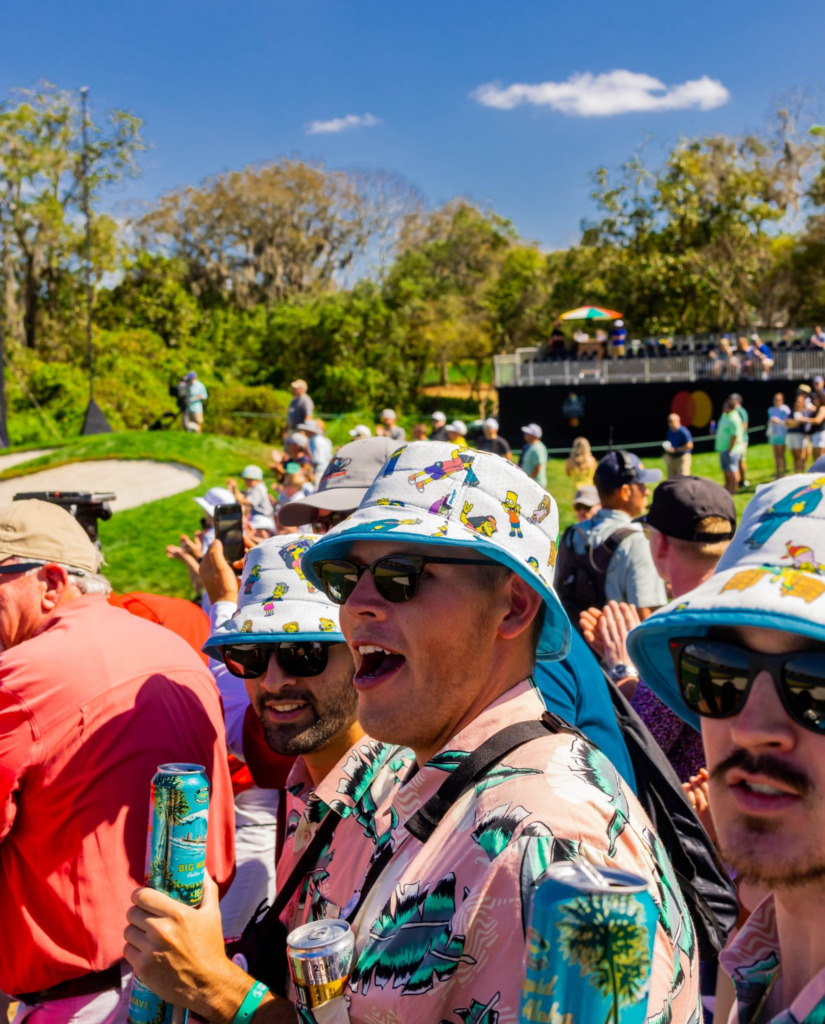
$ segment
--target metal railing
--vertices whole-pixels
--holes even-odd
[[[663,347],[620,358],[567,358],[541,361],[536,347],[516,349],[514,353],[496,356],[494,360],[496,386],[538,386],[552,384],[674,382],[687,382],[699,380],[721,380],[766,379],[789,380],[804,379],[819,374],[825,375],[825,350],[774,347],[772,351],[773,366],[765,372],[759,368],[752,374],[743,373],[737,361],[713,360],[703,349],[709,342],[695,338],[695,347],[689,353],[684,351],[675,338],[673,347],[668,349]]]

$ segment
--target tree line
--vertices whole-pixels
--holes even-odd
[[[816,322],[825,315],[825,143],[783,109],[770,132],[680,140],[659,165],[637,152],[619,169],[598,168],[592,175],[596,217],[582,224],[581,241],[565,250],[544,252],[499,214],[461,197],[432,209],[413,185],[389,171],[334,170],[296,158],[283,158],[218,175],[169,193],[126,218],[112,215],[116,184],[137,173],[145,143],[141,118],[119,109],[89,122],[88,181],[93,212],[94,336],[99,401],[115,426],[148,427],[170,406],[169,385],[192,366],[220,398],[211,404],[214,428],[249,431],[249,421],[232,421],[233,410],[281,412],[287,382],[305,376],[322,410],[416,408],[424,385],[460,376],[477,395],[495,354],[546,341],[560,311],[585,302],[621,308],[634,337]],[[9,368],[9,409],[34,439],[43,425],[30,409],[39,405],[58,431],[74,429],[85,403],[82,128],[78,96],[44,82],[35,89],[15,91],[0,107],[0,318]]]

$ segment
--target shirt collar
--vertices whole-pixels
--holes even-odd
[[[748,1024],[750,1014],[781,968],[781,956],[777,929],[774,896],[770,893],[756,908],[730,945],[720,953],[720,962],[733,981],[737,996],[739,1024]],[[809,981],[790,1006],[772,1019],[772,1024],[812,1024],[825,1018],[825,967]]]
[[[592,519],[597,520],[612,520],[629,523],[632,522],[631,516],[622,510],[601,508]]]

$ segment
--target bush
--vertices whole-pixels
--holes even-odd
[[[286,411],[292,396],[287,392],[276,390],[270,387],[258,387],[235,384],[216,385],[209,389],[210,396],[205,405],[204,430],[225,435],[259,440],[268,443],[280,442],[286,424]],[[237,413],[254,414],[246,416],[234,415]]]

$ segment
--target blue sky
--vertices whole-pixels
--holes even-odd
[[[681,136],[765,128],[778,102],[793,89],[819,94],[825,65],[825,5],[819,0],[655,0],[600,2],[589,0],[406,0],[140,0],[28,0],[17,6],[17,23],[7,16],[0,42],[0,94],[45,78],[66,89],[88,84],[93,112],[122,106],[145,118],[144,135],[153,148],[140,160],[144,176],[123,186],[107,200],[114,209],[252,162],[298,155],[336,167],[386,168],[404,175],[434,204],[463,194],[511,218],[521,233],[552,249],[577,241],[581,218],[593,215],[588,173],[600,164],[616,168],[647,137],[650,154],[660,156]],[[650,89],[642,74],[666,87]]]

